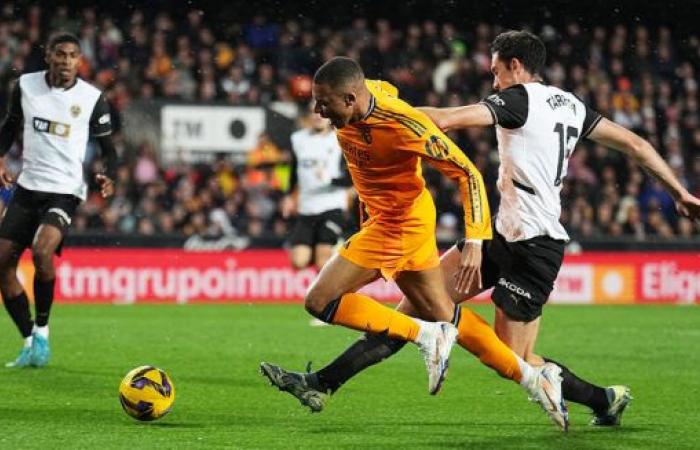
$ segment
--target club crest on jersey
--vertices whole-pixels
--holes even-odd
[[[429,140],[429,141],[425,143],[425,150],[427,154],[436,159],[444,159],[449,153],[449,149],[447,143],[442,139],[438,136],[432,135]]]
[[[34,130],[38,132],[46,133],[51,134],[65,138],[70,136],[70,125],[52,121],[42,118],[34,117],[32,121]]]
[[[70,108],[71,115],[75,118],[79,116],[81,112],[81,109],[79,105],[72,105]]]
[[[363,139],[366,144],[372,144],[372,139],[371,132],[369,127],[359,127]]]

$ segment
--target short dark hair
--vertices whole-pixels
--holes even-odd
[[[498,53],[498,58],[507,63],[513,58],[517,58],[523,65],[527,71],[534,75],[539,75],[544,67],[546,56],[546,49],[542,40],[532,33],[527,31],[523,31],[511,30],[500,34],[496,37],[491,45],[491,53]]]
[[[314,83],[319,84],[326,84],[333,88],[343,86],[352,82],[364,80],[364,74],[359,64],[351,58],[345,57],[334,57],[322,65],[316,72],[314,76]]]
[[[51,35],[49,39],[46,47],[47,51],[53,51],[58,44],[67,43],[74,43],[80,50],[80,42],[77,36],[69,32],[61,31],[55,33]]]

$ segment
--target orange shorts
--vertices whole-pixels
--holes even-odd
[[[389,222],[371,218],[365,223],[360,231],[348,239],[339,251],[340,255],[353,263],[366,268],[379,269],[384,279],[391,279],[398,273],[402,271],[419,271],[438,267],[440,263],[435,232],[435,207],[429,193],[425,192],[426,195],[421,196],[409,213],[403,216],[400,222],[393,221]]]

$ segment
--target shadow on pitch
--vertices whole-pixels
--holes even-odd
[[[134,421],[135,425],[139,426],[159,428],[168,429],[202,429],[207,427],[203,424],[199,423],[175,422],[144,422]]]

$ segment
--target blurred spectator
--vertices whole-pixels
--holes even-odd
[[[453,106],[477,101],[492,92],[489,43],[502,27],[481,22],[466,30],[431,20],[409,22],[356,18],[346,26],[332,28],[304,16],[283,21],[260,15],[243,24],[225,22],[212,13],[196,9],[181,11],[168,10],[162,2],[147,11],[132,7],[116,14],[102,6],[74,8],[63,5],[48,8],[20,3],[3,3],[0,12],[0,108],[6,108],[10,82],[23,72],[43,68],[43,43],[51,32],[61,29],[78,33],[83,50],[82,76],[104,88],[117,124],[132,100],[181,100],[255,106],[299,102],[308,95],[308,78],[323,61],[335,55],[349,55],[360,60],[368,76],[385,78],[399,86],[401,97],[418,104]],[[643,135],[654,145],[693,194],[700,195],[700,108],[697,96],[700,70],[700,40],[697,34],[680,36],[671,28],[649,24],[586,27],[584,23],[549,24],[550,10],[531,29],[542,36],[548,48],[546,82],[569,89],[602,114]],[[207,164],[176,162],[161,166],[157,148],[149,142],[123,149],[123,164],[118,173],[117,192],[110,204],[93,195],[80,207],[75,219],[77,232],[94,229],[126,233],[151,234],[285,236],[289,227],[278,212],[288,180],[288,152],[263,133],[248,153],[246,164],[237,165],[224,154]],[[574,237],[622,236],[697,237],[699,226],[676,216],[673,201],[658,184],[617,153],[583,140],[569,160],[568,176],[564,184],[562,219]],[[432,169],[425,169],[429,189],[435,194],[438,211],[437,231],[441,239],[450,240],[461,234],[462,215],[457,188]],[[493,131],[476,129],[449,133],[482,172],[489,187],[495,184],[498,163]],[[8,155],[8,166],[16,171],[22,146],[18,142]],[[488,193],[494,203],[499,202],[494,188]],[[125,142],[118,131],[115,141]]]

